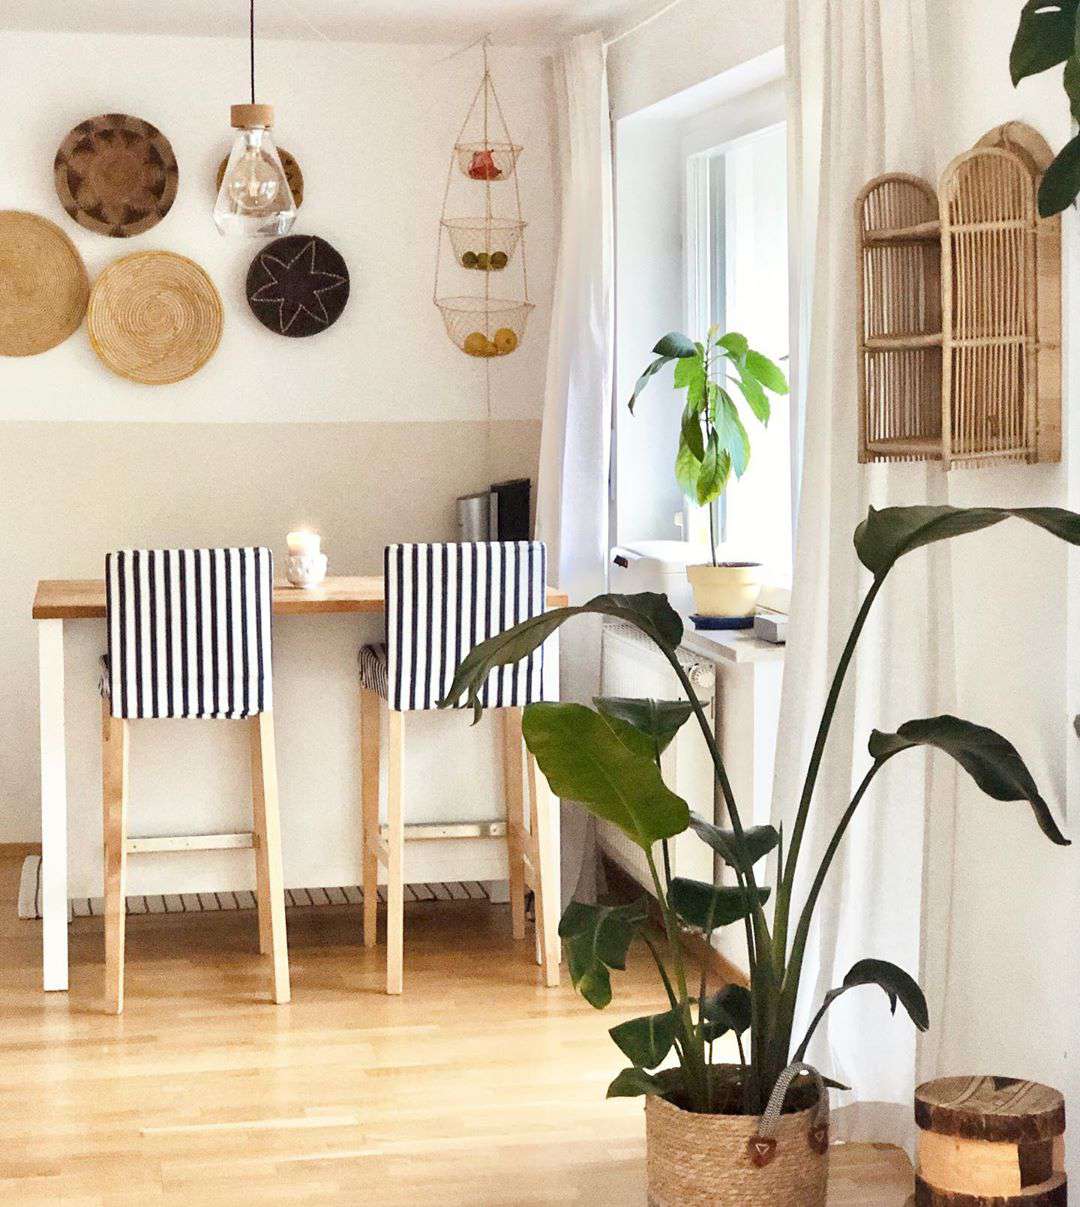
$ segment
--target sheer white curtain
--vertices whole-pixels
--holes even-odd
[[[537,509],[537,536],[547,543],[552,576],[576,604],[604,590],[609,540],[608,496],[613,350],[613,210],[611,133],[604,44],[598,32],[577,37],[555,56],[553,67],[561,157],[561,227],[542,430]],[[578,620],[561,630],[561,689],[564,700],[588,701],[600,688],[600,632],[590,618]],[[563,808],[563,899],[576,890],[586,898],[594,892],[595,840],[584,810],[572,805]]]
[[[893,170],[935,177],[924,0],[788,0],[787,36],[792,176],[796,410],[803,451],[793,599],[781,716],[774,812],[789,828],[833,669],[869,581],[852,548],[852,534],[869,506],[945,501],[945,475],[936,467],[914,464],[860,466],[857,462],[857,296],[854,202],[859,189],[874,175]],[[832,871],[809,942],[797,1040],[809,1015],[860,957],[890,959],[921,979],[928,993],[933,1025],[941,1020],[948,899],[932,894],[942,914],[925,925],[938,950],[920,939],[924,877],[950,876],[955,774],[948,762],[913,754],[892,762],[875,780]],[[894,729],[905,720],[949,710],[954,681],[947,553],[912,554],[896,568],[875,606],[836,716],[802,854],[795,898],[797,909],[826,842],[870,762],[866,745],[872,728]],[[838,1135],[908,1143],[917,1058],[915,1031],[901,1009],[892,1019],[883,993],[870,986],[845,995],[830,1009],[809,1054],[823,1072],[853,1087],[853,1094],[838,1096]]]

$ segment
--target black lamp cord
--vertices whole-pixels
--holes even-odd
[[[254,106],[256,102],[255,83],[255,0],[250,0],[249,32],[250,58],[251,102]]]

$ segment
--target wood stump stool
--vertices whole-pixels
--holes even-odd
[[[921,1207],[1066,1207],[1067,1189],[1064,1161],[1065,1102],[1061,1092],[1037,1083],[1004,1077],[979,1076],[941,1079],[923,1084],[915,1093],[915,1118],[919,1128],[915,1205]]]

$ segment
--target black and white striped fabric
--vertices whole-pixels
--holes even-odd
[[[109,696],[112,716],[125,719],[186,718],[239,719],[272,709],[271,643],[273,564],[271,551],[263,547],[238,548],[117,551],[106,556]]]
[[[386,619],[386,693],[390,708],[398,711],[433,710],[449,689],[458,665],[474,646],[544,611],[546,591],[546,547],[540,542],[493,542],[470,544],[397,544],[385,549]],[[486,707],[519,707],[543,697],[543,647],[521,662],[491,672],[480,698]]]

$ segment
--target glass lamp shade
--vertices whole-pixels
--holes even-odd
[[[287,233],[295,221],[297,208],[268,125],[239,123],[234,109],[234,124],[238,130],[213,211],[213,218],[221,234],[254,237],[276,237]],[[236,106],[236,110],[269,108],[261,106]]]

